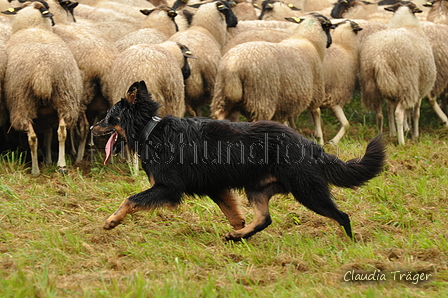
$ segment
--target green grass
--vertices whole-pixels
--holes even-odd
[[[407,141],[406,146],[397,146],[397,139],[386,136],[388,161],[385,172],[358,190],[332,189],[338,205],[351,216],[356,242],[347,241],[337,224],[306,209],[288,196],[276,196],[271,201],[272,226],[241,243],[225,242],[222,236],[231,229],[217,206],[207,197],[188,197],[179,208],[172,210],[161,209],[150,212],[140,212],[126,218],[123,224],[110,231],[102,230],[102,223],[126,197],[151,187],[143,171],[133,175],[128,165],[117,163],[103,167],[100,154],[91,163],[71,168],[68,175],[57,174],[54,165],[43,166],[41,177],[33,178],[22,154],[15,152],[4,154],[0,159],[0,297],[401,297],[448,297],[448,201],[448,151],[447,130],[440,127],[435,114],[424,104],[422,108],[421,136],[418,141]],[[355,99],[345,110],[352,125],[348,134],[338,146],[325,145],[325,149],[345,159],[361,156],[369,139],[376,135],[375,116],[362,109]],[[387,280],[364,282],[344,281],[344,276],[353,270],[357,273],[371,273],[378,270],[386,274]],[[330,111],[323,111],[325,139],[329,139],[337,132],[339,125]],[[432,274],[428,281],[416,283],[394,280],[391,271],[406,274]],[[305,113],[298,118],[298,125],[306,135],[313,131],[306,128],[308,119]],[[241,195],[246,218],[251,221],[253,211]]]

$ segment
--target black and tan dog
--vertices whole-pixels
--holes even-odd
[[[329,191],[329,184],[350,188],[361,185],[374,177],[382,171],[385,158],[384,145],[378,136],[368,144],[364,157],[346,162],[339,160],[336,156],[325,153],[322,148],[315,143],[303,137],[292,129],[276,122],[268,121],[260,121],[252,123],[220,121],[202,118],[180,118],[168,116],[162,119],[157,117],[158,104],[151,99],[144,81],[134,83],[129,89],[126,97],[112,107],[108,112],[105,118],[93,126],[92,130],[95,135],[112,133],[107,146],[107,160],[118,138],[124,138],[130,148],[140,156],[142,165],[153,185],[150,189],[131,196],[122,203],[116,212],[107,219],[104,225],[104,229],[111,229],[119,225],[128,213],[165,206],[177,206],[181,201],[184,194],[206,195],[216,202],[235,230],[226,235],[226,239],[237,240],[249,237],[267,227],[271,222],[268,206],[269,201],[272,196],[279,193],[292,193],[296,200],[317,213],[335,220],[342,226],[349,237],[353,237],[349,216],[337,208]],[[233,194],[232,189],[244,189],[248,199],[254,209],[254,220],[247,226]]]

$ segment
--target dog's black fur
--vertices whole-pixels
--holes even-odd
[[[385,148],[380,137],[373,139],[368,145],[364,157],[346,162],[339,160],[336,156],[325,153],[322,147],[302,136],[292,129],[279,123],[270,121],[260,121],[252,123],[220,121],[203,118],[180,118],[168,116],[158,122],[153,119],[160,105],[150,99],[145,83],[141,81],[133,84],[129,89],[127,96],[111,108],[105,118],[91,128],[96,135],[116,131],[125,139],[132,150],[138,153],[142,160],[143,168],[152,182],[152,187],[125,200],[117,211],[109,217],[104,226],[105,229],[112,229],[122,221],[127,213],[169,205],[174,206],[179,204],[184,194],[207,195],[217,203],[235,229],[226,235],[227,239],[237,240],[247,238],[268,226],[271,222],[268,207],[269,199],[276,193],[292,193],[296,200],[317,213],[335,220],[342,226],[349,237],[353,237],[348,215],[338,209],[332,199],[329,189],[329,184],[350,188],[360,186],[381,172],[385,161]],[[232,194],[232,189],[244,189],[255,213],[253,222],[246,226],[235,199]],[[152,130],[147,138],[140,139],[143,130],[149,133],[148,125]]]

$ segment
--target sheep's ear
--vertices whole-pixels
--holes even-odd
[[[252,3],[253,7],[256,9],[260,9],[259,5],[255,3]]]
[[[169,17],[173,18],[177,16],[178,15],[176,11],[174,10],[169,10],[171,11],[167,11],[169,12],[167,13]]]
[[[426,3],[422,5],[425,7],[432,7],[434,3],[435,2],[426,2]]]
[[[147,16],[152,13],[155,9],[141,9],[140,12],[145,15]]]
[[[303,18],[297,17],[293,17],[291,18],[289,17],[284,19],[287,20],[287,21],[299,24],[300,23],[305,19]]]
[[[300,11],[301,9],[296,7],[292,4],[287,4],[287,5],[291,10],[296,11]]]
[[[194,8],[198,8],[202,5],[206,3],[194,3],[196,4],[189,5],[187,6]]]
[[[180,45],[181,50],[184,57],[189,58],[196,59],[196,58],[193,54],[189,49],[188,47],[184,45]]]
[[[375,2],[364,0],[366,1],[360,1],[363,3],[367,5],[376,4]]]
[[[44,18],[52,18],[54,15],[48,10],[46,9],[48,8],[42,7],[40,8],[39,9],[39,10]]]
[[[413,14],[418,13],[422,13],[423,11],[417,7],[415,7],[414,9],[413,7],[412,13],[415,13]]]
[[[389,7],[384,7],[384,10],[392,12],[395,12],[396,8],[395,10],[395,7],[391,6]]]
[[[1,13],[9,15],[12,15],[17,14],[18,11],[22,9],[22,7],[18,7],[16,8],[9,8],[5,11],[2,11]]]

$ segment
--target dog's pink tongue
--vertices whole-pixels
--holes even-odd
[[[104,165],[106,165],[110,158],[112,154],[113,148],[114,145],[118,137],[118,133],[116,132],[114,132],[110,137],[105,147],[106,157],[104,163]]]

